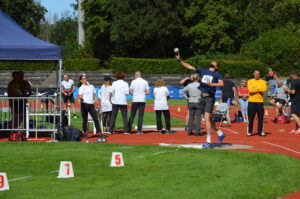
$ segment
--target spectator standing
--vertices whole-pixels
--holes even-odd
[[[83,120],[83,124],[82,122],[83,128],[84,138],[88,139],[88,133],[87,135],[88,129],[88,114],[90,114],[94,122],[95,127],[98,134],[98,142],[105,142],[106,140],[105,136],[102,135],[99,123],[97,112],[95,108],[95,103],[99,105],[98,100],[96,96],[96,91],[93,85],[89,84],[87,81],[87,76],[85,75],[81,75],[79,79],[79,83],[78,88],[79,86],[78,97],[79,101],[80,99],[81,105],[81,112]]]
[[[105,77],[104,78],[104,83],[101,88],[100,92],[101,100],[101,104],[102,120],[103,124],[104,132],[108,132],[108,130],[112,113],[112,104],[110,100],[110,94],[112,91],[111,85],[112,81],[111,77],[107,76]]]
[[[260,70],[256,69],[253,74],[254,78],[249,80],[248,81],[249,98],[248,109],[248,119],[249,117],[247,136],[252,136],[253,125],[255,116],[257,115],[258,123],[258,134],[261,136],[266,136],[265,132],[263,132],[264,112],[264,98],[263,93],[267,91],[266,81],[261,79],[260,76]]]
[[[238,101],[237,99],[238,95],[235,83],[230,79],[230,75],[229,74],[225,74],[224,79],[224,86],[220,88],[222,92],[221,99],[223,103],[227,103],[228,105],[228,109],[226,119],[227,117],[227,121],[230,125],[231,122],[230,115],[230,106],[233,105],[235,109],[235,117],[234,121],[236,122],[239,121],[238,116]]]
[[[176,132],[172,130],[171,129],[170,114],[168,105],[167,100],[169,97],[169,92],[166,86],[165,85],[165,81],[161,79],[160,79],[156,81],[155,86],[156,86],[153,91],[154,101],[154,109],[156,114],[157,128],[157,129],[162,135],[163,131],[162,129],[163,127],[161,116],[163,113],[165,120],[166,128],[166,132],[167,134]]]
[[[184,78],[179,81],[179,84],[184,86],[185,87],[191,83],[193,83],[193,79],[191,78],[193,78],[193,74],[189,74],[188,76]],[[185,123],[185,130],[188,131],[189,115],[189,110],[188,108],[188,113],[186,114]]]
[[[130,132],[131,131],[134,120],[137,110],[139,110],[138,117],[137,135],[138,134],[143,134],[142,127],[144,114],[146,102],[146,95],[150,93],[149,86],[147,81],[143,79],[140,71],[136,71],[138,72],[135,72],[135,80],[132,81],[130,87],[130,94],[133,95],[131,110],[131,111],[128,128],[128,132]]]
[[[129,87],[128,83],[124,81],[125,76],[125,72],[117,72],[115,76],[118,79],[112,83],[112,89],[110,95],[110,99],[112,103],[112,114],[110,123],[109,132],[114,135],[115,124],[117,116],[119,110],[121,110],[122,120],[123,118],[123,124],[124,134],[130,134],[130,132],[128,132],[128,127],[127,108],[127,96],[129,93]]]
[[[293,95],[292,99],[291,100],[292,105],[291,106],[291,115],[294,119],[296,123],[296,125],[294,129],[290,131],[290,133],[299,134],[300,134],[300,80],[298,77],[297,73],[294,72],[290,74],[291,80],[291,88],[290,90],[286,90],[289,94]]]
[[[206,141],[203,145],[202,147],[205,148],[210,148],[211,146],[211,141],[212,129],[213,129],[217,132],[218,138],[218,144],[221,144],[224,138],[225,138],[225,134],[219,129],[216,128],[215,124],[216,123],[211,120],[212,112],[214,107],[215,99],[216,87],[222,87],[224,84],[221,75],[217,72],[218,68],[218,64],[216,61],[212,61],[208,69],[196,68],[187,63],[183,62],[179,54],[179,53],[175,55],[177,61],[185,68],[200,74],[200,84],[199,89],[201,90],[201,94],[200,107],[205,111],[204,116],[206,125],[207,135]]]
[[[196,136],[205,135],[202,133],[200,133],[201,120],[201,116],[202,112],[200,106],[201,92],[198,88],[200,85],[199,80],[199,76],[198,74],[194,74],[193,76],[192,74],[193,82],[193,83],[188,84],[185,88],[180,91],[180,93],[184,98],[188,100],[189,119],[188,126],[188,135],[192,135],[193,133],[194,123],[195,125],[195,130]]]
[[[243,80],[241,81],[241,85],[238,89],[238,93],[239,99],[238,99],[240,107],[241,107],[241,111],[243,116],[244,122],[248,122],[248,102],[249,92],[247,86],[247,81],[245,80]]]
[[[26,103],[29,101],[25,98],[31,96],[31,87],[28,81],[24,80],[24,72],[22,71],[16,71],[12,73],[13,80],[8,84],[8,89],[7,87],[8,93],[8,97],[18,97],[21,99],[11,99],[9,100],[9,104],[11,108],[13,117],[12,120],[12,126],[13,128],[17,128],[23,121],[24,123],[24,127],[26,127],[26,114],[25,112],[26,108]]]
[[[74,118],[78,118],[76,117],[76,113],[74,99],[73,93],[75,90],[75,84],[73,80],[68,78],[70,77],[66,74],[63,77],[64,80],[61,83],[61,85],[62,89],[61,89],[63,101],[63,109],[66,109],[67,104],[68,106],[68,102],[70,103]]]

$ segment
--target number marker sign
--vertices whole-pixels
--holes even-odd
[[[61,161],[60,165],[59,174],[57,177],[58,178],[70,178],[74,177],[74,173],[72,163],[71,161]]]
[[[9,185],[6,173],[5,172],[1,172],[3,173],[0,173],[0,191],[3,191],[11,189],[9,187]]]
[[[123,167],[124,165],[124,161],[123,156],[121,152],[113,152],[112,155],[111,161],[111,165],[109,166],[114,167]]]

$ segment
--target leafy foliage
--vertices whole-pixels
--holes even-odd
[[[287,75],[292,70],[300,69],[300,26],[289,25],[291,26],[284,28],[277,28],[263,33],[255,40],[246,44],[243,49],[244,54],[247,54],[259,59],[276,70],[283,75]]]
[[[0,8],[25,29],[27,30],[34,35],[37,35],[39,32],[40,25],[39,25],[42,20],[44,20],[44,16],[47,10],[38,2],[40,1],[32,0],[0,0]]]

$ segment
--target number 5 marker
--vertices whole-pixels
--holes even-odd
[[[123,167],[124,165],[124,160],[121,152],[113,152],[112,155],[111,161],[111,165],[109,166],[114,167]]]

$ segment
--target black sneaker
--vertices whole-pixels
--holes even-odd
[[[192,132],[188,132],[188,136],[194,135],[194,133]]]
[[[163,134],[165,132],[163,130],[159,130],[158,133]]]
[[[206,134],[204,133],[199,132],[195,134],[197,135],[195,136],[204,136]]]
[[[102,143],[106,142],[106,136],[105,136],[101,134],[98,136],[97,142],[100,143]]]
[[[127,131],[123,133],[126,135],[130,135],[131,133]]]
[[[166,134],[172,134],[176,132],[177,131],[172,130],[168,130],[167,129]]]
[[[137,131],[137,134],[144,134],[144,132],[142,131]]]

